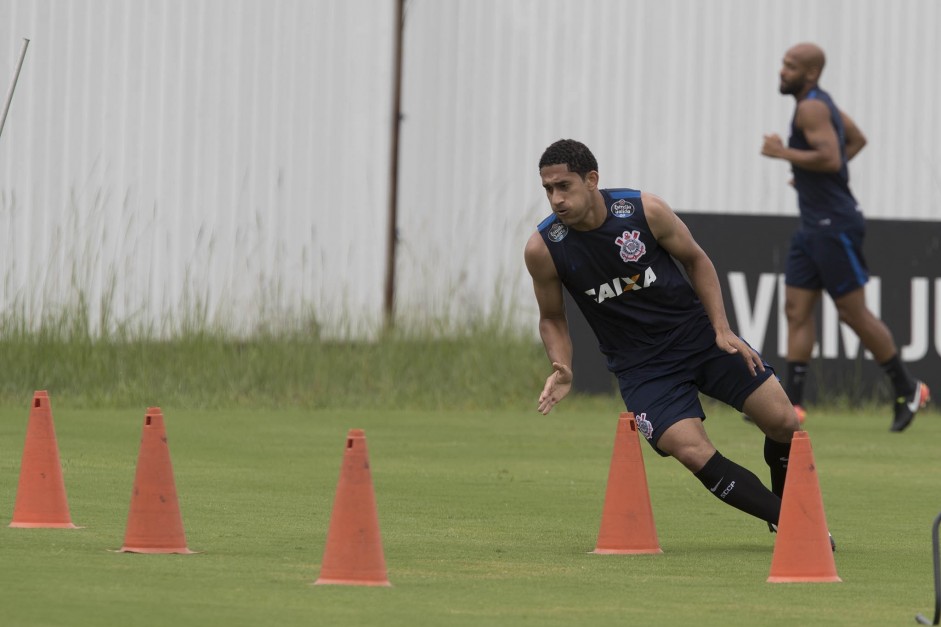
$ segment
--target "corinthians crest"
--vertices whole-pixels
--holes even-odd
[[[643,436],[649,440],[652,438],[654,429],[652,423],[646,418],[646,411],[635,416],[635,421],[639,431]]]
[[[620,248],[620,255],[623,261],[628,262],[636,262],[645,254],[646,248],[644,244],[639,238],[640,232],[636,230],[632,231],[624,231],[621,237],[617,238],[615,242]]]

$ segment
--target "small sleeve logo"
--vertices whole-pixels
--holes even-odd
[[[613,216],[620,218],[626,218],[631,216],[635,210],[634,206],[628,201],[624,199],[619,199],[610,206],[610,211]]]
[[[553,224],[548,233],[548,237],[550,241],[554,242],[558,242],[565,238],[568,233],[568,227],[560,222]]]

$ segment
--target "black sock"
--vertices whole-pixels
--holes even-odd
[[[781,443],[766,437],[764,445],[764,458],[770,469],[771,483],[771,491],[780,498],[783,497],[783,493],[789,456],[791,447],[791,443]]]
[[[804,384],[808,366],[807,362],[795,362],[789,361],[787,364],[787,371],[786,392],[792,404],[796,405],[803,404]]]
[[[916,383],[901,360],[897,352],[891,359],[880,365],[891,380],[895,393],[897,397],[906,397],[914,393],[916,387]]]
[[[781,499],[766,488],[752,472],[725,458],[717,451],[701,470],[694,474],[709,491],[722,501],[742,511],[773,524],[777,524],[780,513]]]

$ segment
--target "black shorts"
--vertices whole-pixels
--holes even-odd
[[[785,285],[810,290],[818,290],[825,289],[834,300],[864,286],[868,282],[869,274],[862,250],[865,231],[864,227],[856,227],[844,230],[797,231],[792,238],[785,270]]]
[[[691,325],[689,332],[676,339],[673,344],[647,363],[616,374],[621,394],[627,410],[633,413],[639,430],[659,455],[668,456],[657,447],[657,442],[665,430],[680,420],[695,417],[705,420],[706,416],[699,397],[700,392],[725,403],[740,411],[749,395],[775,373],[770,365],[764,362],[765,370],[751,374],[742,355],[726,353],[716,346],[714,330],[707,321]]]

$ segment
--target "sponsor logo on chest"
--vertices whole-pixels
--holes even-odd
[[[625,293],[640,290],[651,286],[656,280],[656,275],[651,267],[647,267],[644,271],[642,275],[640,273],[625,277],[618,276],[613,278],[596,288],[592,288],[585,291],[585,294],[591,297],[599,304],[611,298],[617,297]]]
[[[656,275],[652,267],[647,267],[643,272],[627,276],[616,276],[596,288],[586,290],[585,294],[593,298],[597,303],[601,303],[611,298],[617,297],[625,293],[639,290],[651,286],[656,280]],[[625,262],[636,262],[646,254],[646,247],[640,237],[640,232],[636,230],[622,232],[622,236],[615,238],[615,243],[620,249],[620,258]]]

